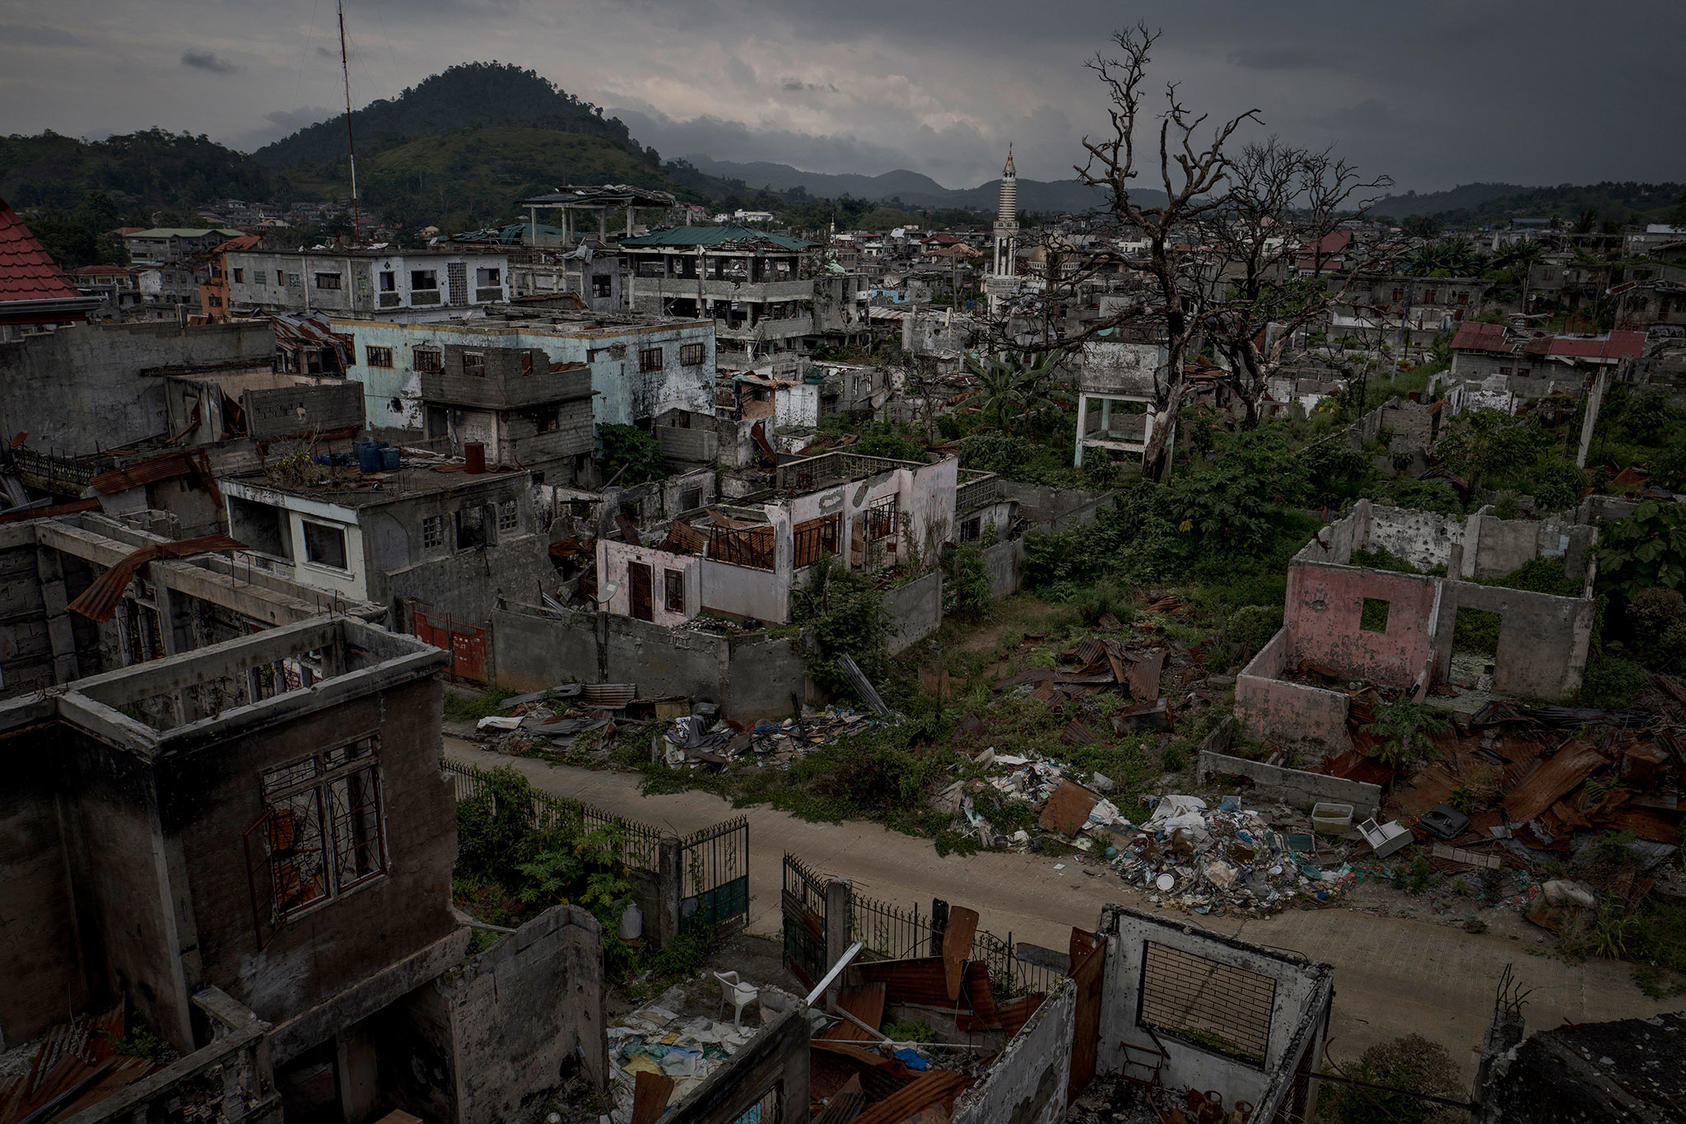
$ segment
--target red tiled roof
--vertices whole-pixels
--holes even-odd
[[[1525,349],[1528,354],[1574,358],[1613,359],[1638,356],[1642,353],[1646,338],[1645,333],[1633,331],[1613,331],[1604,337],[1544,336],[1530,340]]]
[[[131,272],[130,267],[112,264],[97,264],[78,267],[75,271],[76,277],[90,277],[127,274]]]
[[[1452,350],[1469,350],[1508,353],[1513,349],[1506,341],[1506,331],[1504,325],[1479,322],[1466,321],[1461,324],[1451,346]]]
[[[10,206],[0,199],[0,304],[10,301],[35,301],[80,298],[81,294],[72,286],[44,248]]]

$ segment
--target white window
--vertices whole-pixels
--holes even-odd
[[[443,546],[444,540],[444,520],[442,515],[425,516],[422,522],[422,540],[424,549],[434,549]]]
[[[302,520],[306,560],[311,563],[342,571],[348,571],[345,533],[342,528],[306,520]]]
[[[513,533],[519,530],[519,509],[516,500],[508,500],[498,503],[497,528],[500,533]]]

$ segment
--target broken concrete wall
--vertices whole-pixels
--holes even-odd
[[[51,753],[25,753],[9,758],[6,783],[0,786],[0,869],[6,889],[0,895],[0,1038],[8,1047],[26,1041],[88,1005],[90,993],[76,956],[78,937],[58,802],[60,764]]]
[[[1450,674],[1458,609],[1475,609],[1499,614],[1500,624],[1493,664],[1492,689],[1501,694],[1558,701],[1578,692],[1587,660],[1597,609],[1595,601],[1589,598],[1572,598],[1465,582],[1441,582],[1442,594],[1434,655],[1435,678],[1442,681]]]
[[[1018,514],[1036,529],[1046,531],[1062,530],[1093,524],[1098,516],[1114,507],[1116,500],[1113,494],[1029,484],[1002,478],[1000,482],[1001,493],[1007,498],[1018,502]]]
[[[1077,995],[1076,982],[1068,978],[1050,993],[989,1067],[983,1079],[964,1092],[955,1104],[951,1120],[956,1124],[1054,1124],[1065,1116],[1067,1087],[1070,1076]]]
[[[601,934],[596,918],[580,907],[555,906],[441,977],[431,986],[439,991],[448,1014],[452,1061],[452,1124],[495,1124],[520,1117],[522,1108],[559,1085],[559,1075],[572,1057],[595,1086],[603,1089],[608,1077]]]
[[[604,606],[612,615],[633,616],[636,610],[647,610],[653,623],[664,626],[680,625],[701,613],[703,604],[702,573],[703,558],[695,555],[677,553],[601,538],[597,542],[598,559],[597,568],[599,590],[606,592],[610,582],[615,586]],[[641,573],[646,580],[648,605],[634,605],[634,573]],[[676,604],[669,603],[669,574],[676,574],[680,595]]]
[[[1379,786],[1308,771],[1268,764],[1203,749],[1199,753],[1198,774],[1203,783],[1215,776],[1240,776],[1252,781],[1252,795],[1306,809],[1319,802],[1329,801],[1352,804],[1355,819],[1359,820],[1378,815],[1383,795]]]
[[[810,1029],[804,1009],[797,1000],[763,987],[760,1001],[764,1011],[773,1010],[776,1003],[787,1007],[772,1023],[706,1078],[694,1091],[662,1117],[664,1124],[734,1124],[741,1121],[801,1121],[809,1113],[809,1073]]]
[[[1235,711],[1245,731],[1252,737],[1278,744],[1306,745],[1331,754],[1338,754],[1353,748],[1347,728],[1349,701],[1344,692],[1287,681],[1281,677],[1287,668],[1288,634],[1286,628],[1279,630],[1236,679]]]
[[[1289,568],[1285,611],[1290,645],[1284,657],[1289,671],[1306,664],[1333,669],[1336,674],[1404,689],[1420,679],[1433,658],[1440,583],[1435,578],[1344,566],[1297,563]],[[1367,621],[1365,601],[1386,603],[1385,611],[1373,608]],[[1382,628],[1375,630],[1376,618],[1382,618]]]
[[[701,567],[703,598],[703,610],[775,624],[788,623],[791,577],[776,572],[735,565],[713,559],[703,559]]]
[[[727,716],[742,722],[789,715],[793,700],[806,697],[805,671],[792,640],[756,634],[725,635],[692,629],[671,629],[626,617],[566,610],[559,612],[516,608],[495,610],[492,617],[493,662],[499,686],[518,691],[540,690],[566,682],[629,682],[637,685],[637,698],[685,697],[717,702]]]
[[[1504,577],[1537,558],[1561,558],[1566,576],[1581,581],[1586,576],[1592,546],[1596,538],[1596,528],[1555,517],[1539,520],[1503,520],[1485,508],[1467,520],[1466,545],[1462,560],[1461,577],[1487,579]]]
[[[1012,595],[1021,588],[1025,547],[1023,538],[1009,540],[983,549],[982,554],[988,575],[991,599],[998,599]]]
[[[27,432],[31,449],[78,456],[127,444],[168,432],[164,379],[140,374],[144,370],[174,366],[271,365],[275,349],[273,333],[267,321],[184,326],[175,323],[81,324],[0,344],[0,414],[6,435]]]
[[[893,586],[884,592],[882,600],[894,633],[886,646],[892,655],[898,654],[938,629],[942,621],[943,579],[940,571],[933,572],[900,585]]]
[[[1138,1051],[1166,1051],[1161,1078],[1168,1089],[1217,1090],[1227,1108],[1244,1099],[1255,1106],[1254,1119],[1274,1119],[1280,1110],[1303,1116],[1304,1103],[1295,1104],[1294,1077],[1303,1060],[1321,1048],[1332,991],[1332,969],[1293,953],[1278,952],[1194,926],[1111,905],[1102,912],[1099,931],[1108,941],[1097,1061],[1100,1072],[1117,1073],[1146,1056]]]
[[[168,752],[160,761],[160,826],[182,871],[177,886],[194,941],[193,958],[201,974],[283,1031],[285,1021],[306,1015],[330,1035],[364,1013],[371,997],[359,996],[342,1013],[316,1006],[357,986],[365,989],[378,973],[429,951],[458,930],[450,911],[450,876],[456,853],[455,799],[438,765],[439,681],[429,676],[345,701],[214,745],[214,753]],[[245,842],[247,831],[264,817],[262,771],[365,736],[375,736],[385,851],[392,857],[384,874],[274,925],[260,837],[255,839],[261,870],[251,872]],[[381,1006],[416,986],[420,979],[405,986],[395,981]],[[310,1045],[313,1035],[297,1027],[291,1036],[299,1048]],[[259,894],[260,918],[253,917],[253,893]]]
[[[10,696],[41,689],[59,681],[55,674],[54,648],[37,560],[37,547],[32,528],[25,526],[0,528],[0,693]]]

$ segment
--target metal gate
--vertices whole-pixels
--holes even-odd
[[[454,678],[485,684],[489,682],[487,632],[485,628],[456,621],[450,614],[433,614],[422,606],[411,602],[411,631],[420,639],[451,654],[451,673]]]
[[[826,952],[827,913],[826,879],[810,870],[797,858],[787,853],[783,860],[783,885],[781,901],[784,959],[791,971],[811,989],[828,968]]]
[[[732,931],[746,926],[749,904],[749,825],[746,817],[740,816],[683,837],[680,841],[681,895],[679,930],[684,933],[700,928],[712,928],[719,932]]]

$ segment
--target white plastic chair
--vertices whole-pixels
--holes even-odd
[[[722,1006],[729,1004],[734,1005],[734,1026],[741,1029],[741,1015],[746,1006],[758,1000],[759,988],[742,983],[737,971],[713,973],[723,988]]]

